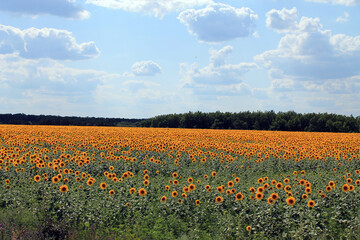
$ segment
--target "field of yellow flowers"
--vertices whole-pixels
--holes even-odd
[[[228,130],[122,128],[0,125],[0,239],[7,239],[310,239],[360,239],[360,134],[251,131]]]

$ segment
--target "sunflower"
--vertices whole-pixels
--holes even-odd
[[[178,177],[178,173],[176,172],[175,171],[172,175],[173,178],[177,178]]]
[[[249,192],[251,193],[255,193],[255,188],[254,187],[250,187]]]
[[[172,193],[172,197],[176,198],[178,196],[178,192],[177,191],[173,191]]]
[[[333,189],[332,188],[331,186],[327,186],[326,189],[327,192],[329,192]]]
[[[240,181],[240,178],[238,177],[237,177],[233,180],[237,183],[241,182]]]
[[[308,195],[307,194],[303,194],[302,197],[302,199],[306,200],[308,197]]]
[[[286,199],[286,203],[291,206],[292,206],[296,203],[296,199],[294,197],[290,197]]]
[[[103,182],[100,184],[100,188],[104,190],[105,188],[106,190],[107,184],[104,182]]]
[[[277,181],[276,180],[272,180],[271,183],[272,185],[276,185],[277,183]]]
[[[193,181],[193,177],[192,179],[191,177],[187,179],[188,183],[192,183]]]
[[[196,205],[200,205],[201,201],[200,203],[200,200],[195,200]]]
[[[87,180],[87,185],[90,186],[91,186],[95,183],[90,179]],[[79,179],[79,182],[80,180],[79,176],[77,179]]]
[[[307,204],[308,207],[314,207],[315,205],[315,201],[311,200],[309,200]]]
[[[144,196],[148,193],[147,192],[144,188],[140,188],[142,189],[139,189],[138,193],[140,196]]]
[[[335,187],[335,182],[333,181],[329,181],[328,185],[331,187]]]
[[[257,192],[264,193],[265,190],[264,187],[258,187]]]
[[[356,185],[360,185],[360,180],[356,180],[355,183]]]
[[[306,187],[305,190],[305,191],[307,194],[311,194],[312,191],[310,187]]]
[[[279,182],[279,183],[276,184],[276,188],[280,190],[281,189],[283,188],[283,184]]]
[[[68,191],[69,189],[67,185],[62,185],[62,187],[61,185],[59,189],[60,191],[60,192],[64,193]]]
[[[286,185],[288,186],[285,186],[284,190],[287,192],[291,191],[291,189],[292,189],[290,185]]]
[[[136,189],[134,188],[130,188],[129,192],[130,194],[134,194],[136,191]]]
[[[193,184],[190,184],[189,187],[190,191],[194,191],[196,188],[197,187]]]
[[[110,190],[109,192],[109,196],[110,194],[111,196],[115,194],[115,191],[114,190]]]
[[[190,188],[185,186],[183,188],[183,192],[188,193],[190,192]]]
[[[235,197],[237,201],[239,201],[243,200],[244,197],[242,193],[240,192],[236,194]]]
[[[274,204],[275,202],[275,200],[270,197],[267,199],[268,204]]]
[[[34,178],[35,183],[36,182],[39,182],[41,179],[42,178],[38,175],[37,174]]]
[[[346,192],[350,191],[348,190],[350,189],[348,184],[344,184],[342,187],[342,191]]]
[[[165,188],[165,190],[169,191],[170,190],[170,186],[168,185],[166,185]]]
[[[262,184],[264,182],[263,178],[260,178],[256,181],[260,184]]]
[[[220,194],[221,192],[222,194],[223,190],[222,186],[218,186],[217,189]]]
[[[215,199],[217,203],[219,203],[223,202],[223,198],[221,196],[217,196],[219,197],[215,197],[217,198]]]
[[[287,178],[285,178],[284,181],[285,184],[287,184],[291,181]]]
[[[144,180],[143,184],[146,186],[150,185],[149,184],[149,181],[148,180]]]
[[[234,182],[233,181],[229,181],[228,183],[228,187],[230,187],[230,188],[234,186]]]
[[[264,197],[263,193],[259,192],[256,194],[256,199],[259,200],[263,199],[263,195]]]
[[[168,199],[167,198],[166,196],[162,196],[160,200],[162,201],[160,202],[164,202]]]
[[[349,191],[353,191],[355,189],[354,185],[349,185]]]
[[[59,182],[61,180],[56,176],[52,178],[52,182],[55,183],[55,184]]]
[[[250,232],[252,229],[252,227],[251,226],[247,226],[246,229],[246,231]]]
[[[277,200],[279,197],[280,196],[276,193],[272,193],[270,196],[270,198],[274,199],[272,200]]]
[[[181,200],[180,198],[178,201],[179,204],[182,204],[183,202],[182,198]]]
[[[110,171],[113,171],[114,169],[113,165],[112,167],[111,165],[109,168]]]
[[[187,194],[186,193],[182,193],[182,197],[185,198],[187,198]]]
[[[306,181],[303,179],[302,178],[299,182],[300,185],[305,185]]]
[[[213,171],[211,174],[212,177],[216,177],[217,173],[216,171]]]

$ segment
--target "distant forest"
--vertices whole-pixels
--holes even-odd
[[[360,132],[360,117],[347,116],[334,114],[322,113],[311,113],[303,114],[292,111],[275,113],[274,111],[254,112],[249,111],[236,113],[222,112],[203,113],[204,112],[191,112],[180,114],[170,114],[157,116],[152,118],[144,119],[108,118],[82,117],[67,117],[43,115],[9,114],[0,114],[0,124],[46,125],[101,126],[136,127],[171,128],[188,128],[211,129],[231,129],[254,130],[291,131],[326,132]]]
[[[106,118],[84,117],[73,117],[75,116],[68,117],[45,115],[37,115],[15,114],[0,114],[0,124],[6,124],[29,125],[53,125],[76,126],[125,126],[138,127],[140,123],[143,119],[136,119],[114,118]]]
[[[191,112],[183,114],[175,114],[163,115],[144,120],[140,123],[142,127],[184,128],[218,129],[232,129],[255,130],[293,131],[326,132],[360,132],[360,118],[358,117],[340,115],[324,113],[314,113],[302,114],[292,111],[275,113],[274,111],[258,112],[250,112],[228,113],[230,112],[222,113],[218,111],[213,113]]]

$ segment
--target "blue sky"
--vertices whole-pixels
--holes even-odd
[[[145,118],[163,114],[193,111],[209,112],[267,111],[325,112],[358,116],[360,111],[360,0],[239,0],[235,1],[189,0],[0,0],[0,113],[46,114],[68,116],[120,117],[131,118]]]

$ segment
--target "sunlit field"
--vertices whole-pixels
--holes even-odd
[[[359,239],[360,233],[360,134],[285,132],[222,130],[79,127],[21,126],[0,125],[0,239],[7,239],[267,239]]]

